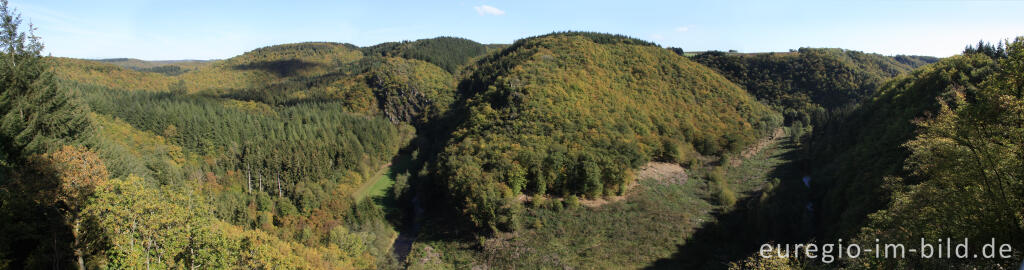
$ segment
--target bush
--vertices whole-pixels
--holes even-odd
[[[544,207],[546,205],[546,201],[544,196],[540,194],[534,194],[531,198],[530,202],[533,207],[538,208]]]
[[[575,195],[570,195],[564,199],[564,203],[566,208],[571,209],[576,209],[580,206],[580,202],[578,197]]]
[[[717,202],[721,205],[726,207],[730,207],[734,206],[737,201],[737,198],[734,191],[732,191],[730,187],[726,186],[720,186],[716,188],[716,196]]]
[[[395,182],[393,186],[393,197],[396,201],[400,201],[403,194],[405,194],[409,187],[408,180],[410,176],[409,172],[396,175]]]
[[[736,193],[731,188],[727,178],[724,175],[724,171],[720,166],[711,170],[708,174],[709,183],[712,193],[719,204],[726,207],[733,207],[737,201]]]
[[[547,208],[548,208],[554,211],[559,212],[563,210],[564,209],[563,204],[561,201],[554,199],[550,200],[547,200]]]

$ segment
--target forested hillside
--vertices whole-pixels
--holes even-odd
[[[917,127],[916,137],[904,144],[911,154],[904,162],[910,174],[902,178],[897,175],[886,179],[891,195],[888,207],[869,216],[869,223],[859,232],[862,239],[877,237],[911,239],[934,235],[955,235],[972,239],[995,239],[1012,245],[1013,258],[987,261],[957,260],[953,264],[989,267],[1014,266],[1024,255],[1021,249],[1024,244],[1024,173],[1024,156],[1020,145],[1024,140],[1024,61],[1024,38],[1019,37],[1012,42],[1004,42],[991,54],[965,52],[972,58],[991,57],[995,67],[988,69],[984,66],[972,70],[972,77],[988,74],[978,85],[953,83],[939,100],[939,107],[927,118],[913,122]],[[928,267],[946,267],[950,261],[924,261],[920,265]],[[940,78],[918,76],[916,83],[928,83]],[[901,264],[896,262],[875,261],[874,265],[888,266]],[[949,226],[935,226],[931,220],[945,220]],[[981,243],[973,243],[973,248],[980,247]],[[904,234],[903,229],[909,229],[910,234]]]
[[[511,200],[520,194],[537,195],[601,197],[624,194],[634,180],[634,170],[652,159],[686,164],[700,162],[705,157],[738,152],[781,123],[779,115],[753,99],[740,88],[709,70],[667,50],[625,37],[584,33],[565,33],[522,39],[501,52],[481,60],[467,80],[462,82],[460,90],[467,100],[454,122],[460,122],[439,157],[438,180],[446,183],[449,194],[477,226],[497,230],[510,230],[516,227],[516,205]]]
[[[622,35],[585,32],[559,32],[521,39],[511,44],[482,44],[464,38],[442,37],[361,47],[346,43],[308,42],[261,47],[223,60],[146,61],[124,58],[93,60],[42,56],[43,45],[5,0],[0,5],[0,269],[226,269],[554,269],[665,268],[669,269],[974,268],[1014,269],[1024,255],[1024,150],[1024,39],[966,47],[964,54],[942,59],[920,56],[886,56],[849,50],[803,48],[787,52],[750,54],[711,52],[695,54]],[[990,239],[1013,246],[1009,259],[839,258],[836,262],[757,256],[761,244],[829,243],[839,239],[870,246],[878,239],[915,245],[920,238],[970,238],[972,252]]]
[[[392,42],[384,43],[361,49],[367,55],[375,55],[385,57],[397,57],[421,60],[434,64],[444,69],[450,73],[454,73],[461,67],[469,63],[471,59],[478,57],[496,48],[496,46],[490,46],[478,43],[467,39],[452,37],[437,37],[439,38],[425,39],[414,41]]]
[[[356,201],[355,192],[380,174],[414,134],[412,126],[425,113],[442,113],[453,100],[455,80],[445,69],[419,60],[389,57],[364,57],[360,47],[335,43],[300,43],[260,48],[230,59],[206,62],[148,62],[127,60],[95,61],[40,56],[41,45],[29,34],[18,31],[17,15],[5,7],[4,50],[3,134],[0,226],[9,237],[0,240],[0,266],[15,268],[65,267],[158,268],[210,267],[282,268],[376,268],[391,264],[390,248],[396,230],[375,198]],[[445,55],[431,55],[431,60],[460,65],[469,59]],[[445,42],[431,44],[445,48]]]
[[[691,59],[714,69],[734,82],[741,85],[757,98],[783,112],[788,122],[799,121],[803,125],[812,124],[812,118],[824,118],[827,112],[846,106],[855,105],[872,95],[888,79],[938,59],[928,57],[902,56],[890,57],[874,54],[838,49],[802,48],[793,52],[779,53],[739,54],[713,51],[696,55]]]
[[[811,154],[810,167],[814,168],[816,184],[827,188],[819,191],[824,193],[822,204],[822,223],[841,223],[836,226],[825,226],[830,234],[842,232],[849,233],[858,228],[865,215],[885,206],[884,191],[881,187],[885,176],[905,176],[904,161],[910,152],[901,146],[914,137],[916,128],[912,121],[936,112],[939,108],[939,97],[949,102],[955,90],[974,89],[991,73],[994,63],[990,58],[978,55],[967,55],[944,60],[888,82],[872,99],[847,116],[838,116],[818,127],[809,139]]]
[[[212,62],[208,60],[176,60],[154,61],[146,61],[137,59],[123,58],[114,58],[110,59],[104,59],[96,60],[99,62],[108,63],[135,70],[140,71],[158,73],[168,75],[179,75],[206,65]]]
[[[877,238],[908,242],[940,235],[952,235],[974,239],[995,239],[1013,245],[1016,251],[1024,242],[1020,237],[1024,224],[1020,223],[1022,186],[1020,145],[1021,62],[1024,57],[1024,41],[1017,39],[1004,50],[988,54],[971,51],[922,68],[886,83],[872,99],[850,114],[831,120],[817,130],[810,139],[816,198],[820,200],[822,235],[826,237],[858,237],[865,243]],[[868,265],[883,266],[947,267],[950,263],[968,265],[1014,265],[1015,261],[942,260],[902,262],[866,259]]]

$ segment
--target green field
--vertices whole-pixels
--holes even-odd
[[[390,163],[383,168],[374,176],[368,181],[362,185],[360,187],[353,195],[356,201],[360,201],[367,197],[372,198],[383,197],[395,182]]]

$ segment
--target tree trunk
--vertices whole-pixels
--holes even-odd
[[[280,179],[280,174],[278,171],[276,179],[277,180],[278,192],[279,198],[282,197],[282,193]]]

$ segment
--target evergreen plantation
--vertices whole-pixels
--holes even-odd
[[[42,43],[3,0],[0,43],[0,269],[74,268],[153,269],[432,269],[633,268],[740,269],[1015,268],[1024,257],[1024,129],[1024,39],[968,47],[963,54],[943,59],[918,56],[889,56],[839,49],[802,48],[790,52],[749,54],[714,52],[692,53],[625,36],[585,32],[560,32],[521,39],[512,44],[481,44],[464,38],[442,37],[361,47],[345,43],[309,42],[262,47],[228,59],[203,61],[90,60],[41,56]],[[913,245],[922,237],[994,238],[1013,247],[1011,259],[902,259],[846,258],[830,263],[807,259],[759,257],[756,252],[762,243],[813,243],[840,239],[872,246],[876,238]]]

